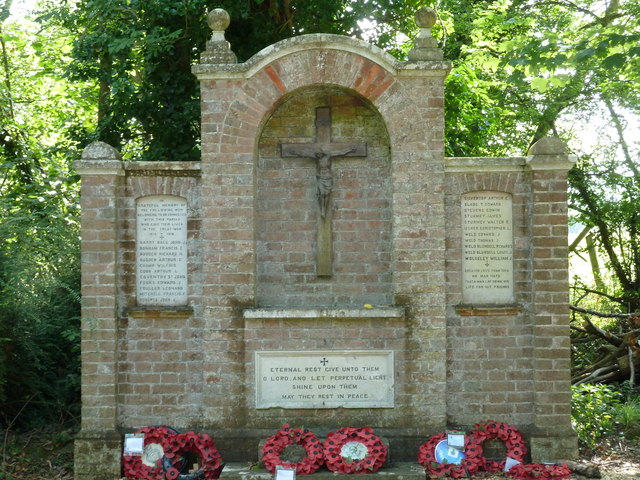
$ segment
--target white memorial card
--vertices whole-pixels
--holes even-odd
[[[504,471],[507,472],[514,466],[520,464],[521,462],[510,457],[507,457],[505,463]]]
[[[463,451],[465,446],[465,434],[457,432],[447,432],[447,446]]]
[[[144,449],[144,434],[125,434],[124,446],[123,451],[123,455],[128,456],[142,456]]]
[[[295,469],[288,469],[277,467],[276,466],[275,480],[295,480],[296,478],[296,474]]]

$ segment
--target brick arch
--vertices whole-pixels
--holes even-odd
[[[463,194],[478,191],[495,191],[508,193],[513,195],[518,175],[516,172],[507,172],[490,175],[482,174],[466,174],[465,183],[460,185],[458,193],[462,195]]]
[[[220,130],[220,141],[222,145],[228,145],[231,150],[238,151],[237,145],[246,145],[245,153],[254,153],[249,151],[256,143],[262,126],[270,114],[288,97],[303,88],[326,86],[339,87],[351,92],[372,104],[376,104],[381,96],[392,88],[396,81],[395,74],[390,68],[388,58],[378,63],[358,53],[330,48],[319,48],[291,52],[270,62],[265,62],[262,67],[254,71],[250,70],[251,75],[245,80],[237,80],[234,98],[229,101]]]
[[[153,195],[171,195],[183,197],[187,197],[190,190],[196,187],[197,181],[193,178],[166,176],[149,177],[145,176],[134,176],[127,178],[127,185],[130,192],[130,197],[135,199],[146,196]]]

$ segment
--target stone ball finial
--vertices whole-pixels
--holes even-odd
[[[437,15],[435,10],[429,7],[422,7],[415,13],[415,20],[418,27],[423,28],[432,28],[435,24],[437,20]]]
[[[207,19],[208,24],[211,29],[215,32],[223,32],[227,29],[230,24],[230,17],[227,11],[221,8],[217,8],[209,12]]]

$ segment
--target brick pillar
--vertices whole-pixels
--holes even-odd
[[[117,421],[117,257],[118,242],[117,221],[118,196],[124,179],[124,168],[119,154],[113,147],[101,142],[94,142],[83,151],[82,159],[74,165],[82,179],[81,198],[82,254],[82,378],[82,415],[81,430],[75,442],[75,480],[95,480],[120,478],[121,435],[116,431]]]
[[[530,444],[532,460],[536,462],[551,462],[561,459],[571,458],[577,455],[577,438],[571,427],[570,350],[569,317],[567,197],[567,171],[571,168],[573,161],[564,144],[558,138],[544,137],[530,148],[527,164],[531,174],[532,198],[530,217],[531,238],[532,306],[531,310],[533,329],[534,365],[534,422]]]

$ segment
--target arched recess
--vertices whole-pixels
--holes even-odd
[[[284,98],[266,121],[259,135],[256,163],[256,212],[255,216],[256,248],[256,285],[257,305],[263,307],[290,307],[304,305],[323,307],[353,307],[368,304],[392,304],[392,181],[389,137],[384,120],[374,106],[353,91],[330,85],[315,85],[298,89]],[[355,157],[338,156],[332,159],[333,185],[330,198],[332,266],[330,276],[318,276],[320,206],[317,194],[317,160],[310,157],[283,155],[282,145],[293,144],[312,144],[318,137],[317,114],[318,107],[329,110],[331,142],[366,146],[366,155]]]

